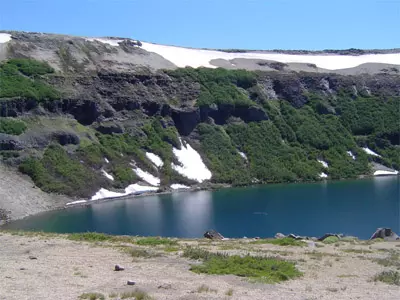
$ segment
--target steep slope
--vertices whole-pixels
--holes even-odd
[[[366,175],[385,175],[400,169],[400,76],[395,69],[354,76],[329,73],[293,72],[286,67],[273,71],[230,70],[219,68],[178,68],[160,55],[146,51],[147,44],[132,40],[116,38],[94,39],[32,33],[10,32],[10,40],[3,39],[0,49],[0,58],[5,58],[0,65],[0,155],[4,163],[30,176],[36,185],[45,192],[68,195],[76,201],[113,197],[159,190],[164,191],[194,187],[208,188],[218,185],[245,185],[257,183],[312,181],[323,179],[355,178]],[[397,51],[377,51],[366,55],[391,55],[397,59]],[[4,194],[11,195],[6,184],[1,187]],[[0,203],[10,201],[9,195]],[[324,53],[319,57],[329,57]]]

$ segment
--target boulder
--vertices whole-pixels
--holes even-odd
[[[388,241],[400,240],[400,238],[396,233],[391,230],[391,228],[378,228],[371,237],[370,240],[378,238],[381,238]]]
[[[127,285],[134,285],[137,283],[133,282],[135,281],[129,280],[127,281]]]
[[[204,237],[210,239],[221,240],[225,238],[221,235],[221,234],[214,230],[209,230],[204,233]]]
[[[277,239],[285,238],[286,236],[285,235],[281,233],[277,233],[275,236],[276,240]]]

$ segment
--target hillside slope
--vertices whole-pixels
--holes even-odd
[[[246,70],[215,68],[180,68],[160,55],[145,50],[148,44],[122,38],[94,39],[35,33],[5,32],[0,47],[0,151],[3,163],[30,176],[34,183],[44,192],[67,195],[77,201],[178,189],[261,183],[292,182],[353,178],[368,175],[395,175],[400,168],[400,75],[394,65],[389,69],[354,75],[342,75],[337,73],[296,72],[276,61],[272,64],[274,71]],[[3,185],[3,194],[8,195],[0,200],[0,208],[6,209],[13,192]],[[396,60],[399,53],[394,51],[368,52],[366,55],[392,55]],[[332,55],[347,57],[346,53],[339,52]],[[318,56],[330,58],[326,52]],[[312,58],[318,54],[305,53]]]

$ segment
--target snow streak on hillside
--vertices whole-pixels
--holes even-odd
[[[211,60],[218,59],[231,60],[237,58],[254,59],[258,59],[281,62],[282,63],[298,63],[315,64],[317,67],[330,70],[336,70],[356,67],[365,63],[380,63],[400,65],[400,53],[378,54],[369,54],[356,56],[346,55],[320,54],[316,55],[312,54],[303,55],[297,54],[265,53],[243,52],[245,53],[233,53],[211,50],[207,50],[170,46],[142,42],[142,48],[147,51],[157,53],[174,64],[178,67],[184,67],[189,66],[195,68],[202,67],[217,68],[209,63]]]
[[[197,180],[195,181],[201,182],[211,179],[212,175],[204,163],[199,153],[195,150],[187,143],[184,146],[180,137],[181,146],[182,144],[181,149],[173,148],[173,153],[178,159],[182,166],[174,165],[176,164],[171,163],[172,168],[182,175],[190,179]]]

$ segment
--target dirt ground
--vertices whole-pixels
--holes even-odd
[[[203,299],[310,299],[400,299],[400,286],[390,285],[372,280],[375,275],[384,270],[396,270],[396,260],[393,265],[383,266],[375,261],[400,254],[400,242],[384,242],[372,243],[360,241],[352,243],[342,242],[331,245],[318,244],[318,247],[309,247],[279,246],[268,244],[251,244],[252,239],[210,242],[203,239],[197,240],[179,240],[179,249],[169,249],[162,246],[143,246],[104,242],[98,243],[80,242],[68,240],[66,236],[21,234],[0,232],[0,299],[12,300],[35,299],[78,299],[83,293],[101,293],[108,299],[117,299],[125,292],[139,288],[154,299],[188,300]],[[303,277],[277,284],[252,283],[244,278],[224,275],[201,275],[193,273],[189,269],[194,262],[181,257],[181,249],[188,245],[197,245],[207,250],[234,253],[253,253],[277,256],[296,262],[298,269],[304,273]],[[133,248],[138,249],[145,249],[162,256],[150,258],[133,257],[124,250]],[[114,271],[115,263],[124,266],[126,270],[118,272]],[[127,286],[128,279],[136,282],[136,286]]]

